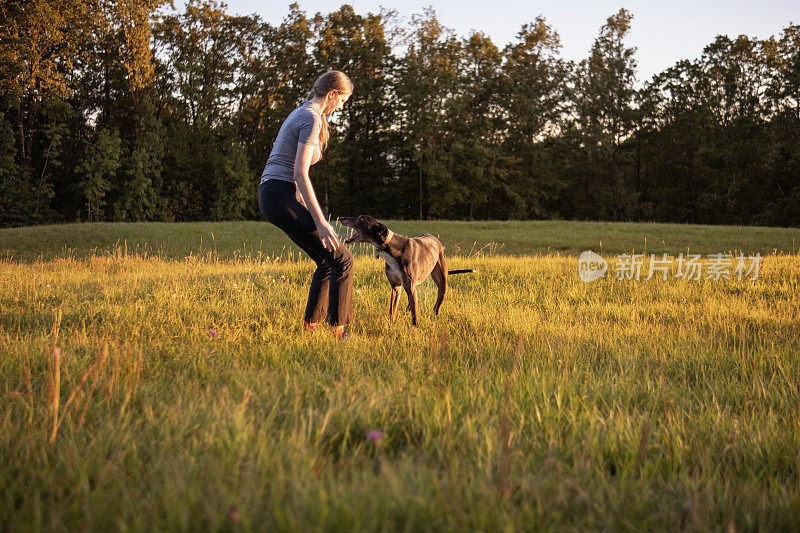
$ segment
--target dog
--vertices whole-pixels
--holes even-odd
[[[416,286],[431,276],[437,287],[437,299],[433,309],[436,316],[444,299],[447,288],[447,279],[449,274],[472,273],[474,269],[447,270],[443,246],[437,238],[430,234],[426,234],[409,238],[395,233],[370,215],[361,215],[357,217],[338,217],[339,223],[355,230],[355,234],[344,240],[345,244],[364,242],[375,247],[379,255],[386,263],[385,272],[391,286],[390,307],[389,311],[390,321],[395,320],[401,287],[406,292],[414,326],[418,326],[418,310]]]

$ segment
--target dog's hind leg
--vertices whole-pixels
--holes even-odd
[[[404,285],[404,288],[409,300],[409,307],[411,311],[412,315],[412,324],[417,327],[418,323],[418,309],[416,289],[413,284],[409,283]]]
[[[444,299],[447,287],[447,278],[448,272],[443,251],[440,251],[439,260],[431,272],[431,276],[437,286],[437,299],[434,308],[434,314],[438,316],[439,309]]]
[[[402,285],[397,285],[391,287],[390,304],[389,314],[390,318],[390,322],[393,322],[396,315],[400,296]]]

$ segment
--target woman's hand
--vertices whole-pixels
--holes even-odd
[[[321,220],[317,225],[318,234],[324,246],[327,250],[332,251],[339,247],[340,243],[338,236],[332,226],[325,220]]]

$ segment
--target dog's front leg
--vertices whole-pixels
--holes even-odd
[[[400,296],[402,286],[398,285],[396,286],[392,286],[390,298],[390,322],[393,322],[396,315]]]
[[[411,311],[412,315],[412,323],[414,326],[418,326],[418,310],[416,289],[413,284],[410,283],[404,287],[408,297],[409,301],[409,307]]]

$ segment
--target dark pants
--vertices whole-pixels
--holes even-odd
[[[278,180],[268,180],[260,185],[259,194],[259,207],[263,218],[270,222],[285,232],[287,236],[314,260],[317,266],[312,278],[304,320],[314,323],[326,320],[332,325],[346,325],[352,320],[353,258],[351,252],[342,244],[332,252],[324,248],[311,214],[296,198],[296,187],[294,183]]]

